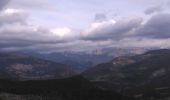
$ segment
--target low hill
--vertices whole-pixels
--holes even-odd
[[[75,73],[71,67],[64,64],[58,63],[53,62],[37,58],[31,56],[16,54],[12,53],[10,54],[4,53],[0,53],[0,76],[1,80],[3,78],[7,79],[5,78],[22,79],[53,79],[64,78],[69,77],[75,74]]]

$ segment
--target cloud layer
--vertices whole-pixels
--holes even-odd
[[[108,17],[108,15],[104,13],[99,13],[95,14],[95,19],[90,23],[89,27],[82,29],[75,29],[67,27],[58,27],[58,26],[50,28],[34,24],[33,25],[29,17],[33,17],[31,12],[25,9],[29,9],[29,7],[25,7],[26,8],[20,9],[20,4],[13,5],[8,7],[4,7],[10,2],[7,0],[1,0],[0,3],[0,51],[16,51],[20,50],[25,51],[58,52],[63,51],[89,51],[94,50],[99,48],[116,47],[122,48],[133,47],[170,47],[169,43],[170,41],[170,12],[159,12],[162,11],[161,7],[154,7],[146,9],[144,12],[148,18],[144,16],[128,17],[121,17],[117,18]],[[38,3],[41,1],[37,0],[35,5],[39,4],[45,9],[49,8],[51,10],[54,8],[45,7],[44,4]],[[22,4],[25,3],[19,0],[14,0],[14,1]],[[33,0],[27,1],[29,6],[30,2],[32,5]],[[17,8],[9,8],[11,7],[19,7]],[[31,9],[38,9],[36,7]]]
[[[1,11],[4,7],[10,0],[0,0],[0,9]]]
[[[160,6],[154,6],[145,10],[145,14],[151,14],[156,12],[160,12],[164,9]]]

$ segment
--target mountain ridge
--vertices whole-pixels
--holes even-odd
[[[166,92],[164,93],[162,92],[158,93],[157,89],[161,89],[165,91],[165,87],[170,87],[170,61],[169,63],[170,55],[170,50],[168,49],[162,49],[158,50],[153,50],[140,55],[131,56],[119,57],[115,58],[111,61],[107,63],[100,64],[90,69],[86,70],[83,74],[86,78],[93,82],[103,89],[107,89],[116,90],[117,92],[132,96],[137,97],[142,93],[142,97],[146,97],[150,98],[152,97],[156,99],[158,96],[161,97],[166,97],[170,95],[170,89],[166,88]]]
[[[16,54],[12,53],[13,54],[7,53],[0,53],[0,66],[1,64],[0,71],[3,72],[3,73],[8,75],[12,78],[23,79],[33,79],[53,78],[62,78],[69,77],[75,74],[76,74],[71,67],[61,63],[57,63],[50,61],[38,58],[37,58],[30,56],[20,54]],[[3,74],[1,78],[3,78],[4,75]]]

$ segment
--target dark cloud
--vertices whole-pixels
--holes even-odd
[[[54,35],[54,34],[50,32],[50,30],[45,28],[37,27],[33,25],[29,25],[27,21],[29,14],[23,11],[24,10],[14,9],[5,9],[0,12],[0,47],[16,47],[20,48],[23,47],[27,47],[35,45],[44,44],[53,44],[63,42],[65,41],[61,39],[59,39],[59,37]]]
[[[1,0],[0,3],[1,7],[0,18],[0,50],[16,51],[21,50],[26,51],[24,50],[31,51],[41,51],[45,52],[46,51],[51,52],[68,50],[77,51],[87,51],[95,49],[99,47],[110,47],[108,46],[117,47],[126,47],[131,46],[136,47],[134,46],[145,47],[147,44],[147,47],[152,46],[161,46],[162,43],[167,43],[163,40],[170,38],[170,14],[166,13],[159,14],[152,16],[149,20],[144,23],[142,18],[123,19],[116,21],[112,19],[108,19],[106,14],[102,13],[96,14],[94,24],[93,22],[89,28],[82,32],[80,31],[82,34],[70,33],[65,36],[64,37],[64,33],[60,34],[60,32],[65,32],[61,30],[54,30],[58,32],[52,33],[50,29],[42,28],[29,24],[28,20],[29,14],[23,10],[19,11],[16,9],[12,9],[18,11],[11,13],[5,13],[3,7],[7,4],[6,0]],[[150,14],[157,12],[162,9],[158,7],[153,7],[146,10],[145,13]],[[17,1],[23,4],[23,1]],[[70,37],[73,38],[75,39],[70,39]],[[153,42],[150,44],[148,43]]]
[[[62,42],[62,40],[61,40],[56,36],[52,34],[49,30],[44,31],[45,29],[44,30],[37,28],[27,25],[22,25],[12,24],[16,26],[12,26],[2,27],[0,29],[0,35],[1,35],[0,39],[4,40],[17,41],[19,42],[17,43],[21,43],[21,41],[26,42],[30,42],[34,44],[39,43],[51,43]]]
[[[0,9],[1,11],[4,7],[10,0],[0,0]]]
[[[147,14],[152,14],[153,13],[162,11],[164,9],[160,6],[155,6],[151,7],[145,10],[144,13]]]
[[[166,13],[161,13],[163,14],[158,14],[151,17],[147,22],[148,23],[146,23],[137,30],[136,33],[137,35],[150,38],[170,38],[170,14]]]
[[[94,23],[94,26],[92,23],[92,27],[91,27],[84,32],[85,35],[84,35],[83,39],[86,40],[96,41],[97,40],[109,40],[107,39],[116,40],[120,40],[128,37],[139,38],[150,38],[161,39],[165,39],[170,38],[170,14],[168,13],[159,13],[161,14],[154,15],[147,21],[144,23],[142,23],[142,19],[140,18],[136,18],[126,21],[121,20],[116,22],[117,23],[112,23],[112,21],[106,21]]]
[[[38,28],[35,30],[31,28],[30,29],[28,25],[24,26],[20,27],[22,28],[16,27],[16,30],[14,29],[7,28],[6,30],[4,27],[3,31],[1,28],[0,35],[0,50],[17,51],[24,50],[29,51],[33,50],[39,52],[39,51],[43,51],[47,50],[47,51],[51,49],[52,51],[55,47],[55,50],[58,48],[54,46],[61,43],[65,43],[65,41],[63,40],[61,40],[56,36],[51,33],[47,30],[46,32],[44,31],[40,31],[43,29],[38,29]],[[50,47],[51,44],[54,47]],[[46,45],[48,46],[45,46]]]
[[[40,51],[53,49],[55,48],[56,51],[57,47],[55,47],[55,45],[69,41],[69,37],[65,38],[64,39],[55,34],[50,31],[50,29],[29,24],[28,20],[29,14],[25,12],[26,11],[19,9],[15,9],[7,8],[0,11],[0,50],[3,51],[14,51],[27,50],[29,51],[33,50],[37,51],[36,50]],[[50,47],[51,44],[53,47]],[[43,46],[46,45],[48,46]]]
[[[108,39],[113,39],[114,41],[115,39],[120,39],[123,38],[129,35],[127,34],[137,28],[141,25],[142,19],[141,18],[135,18],[130,20],[121,20],[116,22],[114,22],[114,20],[109,20],[110,21],[98,22],[98,23],[94,23],[94,25],[92,24],[92,27],[88,29],[88,28],[86,32],[84,32],[84,34],[88,34],[87,36],[83,37],[85,40],[92,40],[92,41],[95,41],[95,40],[108,40]],[[95,26],[95,24],[97,25]],[[95,26],[94,28],[93,26]]]

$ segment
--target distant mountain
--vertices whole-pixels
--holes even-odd
[[[100,87],[104,89],[110,89],[117,90],[117,92],[122,93],[126,95],[130,95],[139,98],[157,98],[170,97],[170,50],[166,49],[163,49],[159,50],[152,50],[140,55],[130,56],[124,56],[115,58],[111,61],[107,63],[100,64],[94,67],[89,69],[83,73],[84,76],[91,81],[95,83]]]
[[[34,52],[28,53],[30,52],[24,53],[26,54],[43,59],[49,60],[52,61],[59,63],[63,63],[68,65],[72,67],[76,70],[81,71],[83,71],[89,68],[98,64],[107,62],[111,60],[115,57],[121,56],[124,55],[129,55],[140,54],[144,52],[149,49],[143,48],[128,48],[124,49],[120,48],[100,48],[102,49],[98,49],[88,52],[74,52],[70,51],[49,53],[32,53]],[[153,48],[148,48],[151,49]]]
[[[25,81],[7,80],[0,80],[0,100],[1,98],[4,100],[10,100],[13,98],[17,98],[17,100],[133,100],[133,99],[119,94],[115,92],[111,91],[102,90],[97,87],[93,84],[82,77],[80,76],[76,76],[69,78],[65,79],[53,80],[43,80]]]
[[[40,59],[33,57],[25,55],[18,54],[12,53],[0,53],[0,78],[8,78],[25,79],[51,79],[56,78],[54,79],[60,78],[64,78],[69,77],[75,74],[74,70],[71,67],[64,64],[58,63],[53,62],[41,59]]]
[[[104,54],[99,55],[93,54],[89,54],[80,52],[80,53],[65,52],[62,52],[58,53],[26,53],[29,55],[34,56],[34,57],[43,59],[59,63],[63,63],[72,67],[73,68],[75,69],[73,70],[82,71],[91,67],[100,63],[102,63],[110,61],[113,57],[113,56],[104,55]]]

